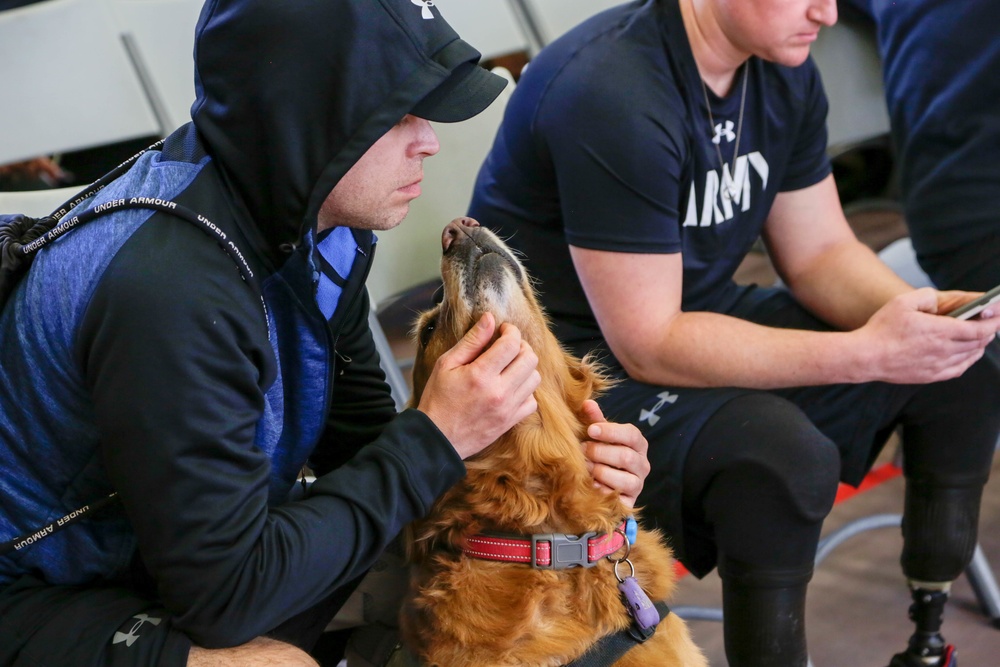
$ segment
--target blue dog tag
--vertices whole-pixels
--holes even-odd
[[[645,631],[658,625],[661,619],[658,612],[645,592],[633,576],[628,576],[617,586],[623,595],[626,607],[630,615],[641,630]]]

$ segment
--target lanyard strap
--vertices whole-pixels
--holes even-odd
[[[41,527],[31,534],[17,537],[7,542],[0,544],[0,556],[15,551],[19,551],[53,534],[93,513],[100,511],[118,500],[118,492],[113,492],[101,500],[88,504],[45,526]]]

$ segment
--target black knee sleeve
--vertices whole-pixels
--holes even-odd
[[[983,486],[974,484],[969,486],[943,487],[910,481],[907,482],[904,516],[902,526],[904,544],[901,560],[903,572],[909,579],[926,582],[951,582],[962,573],[972,559],[977,541],[978,519]]]

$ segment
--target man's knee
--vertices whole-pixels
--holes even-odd
[[[225,649],[207,649],[199,647],[192,647],[187,663],[188,667],[260,667],[278,665],[285,667],[318,667],[318,663],[305,652],[289,644],[265,637],[259,637],[243,645]]]
[[[685,481],[688,508],[708,526],[720,555],[758,570],[762,568],[810,574],[822,523],[832,507],[839,481],[840,459],[836,446],[820,432],[796,406],[779,397],[766,394],[754,394],[734,399],[717,414],[700,434],[688,457]]]
[[[729,429],[729,436],[717,446],[728,451],[714,453],[721,466],[713,484],[728,484],[735,495],[757,502],[770,499],[771,503],[785,507],[790,516],[806,523],[822,522],[832,507],[839,481],[840,469],[840,454],[835,444],[820,432],[796,406],[781,398],[768,394],[757,394],[735,400],[726,406],[723,417],[738,424],[738,429]]]

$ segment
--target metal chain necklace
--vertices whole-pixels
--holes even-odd
[[[725,167],[720,146],[723,132],[716,127],[708,95],[707,87],[703,79],[699,78],[702,87],[712,134],[712,138],[719,161],[721,173],[721,187],[723,196],[728,200],[734,200],[739,193],[739,189],[734,182],[736,165],[744,116],[744,110],[749,72],[749,62],[745,61],[743,65],[743,77],[741,98],[735,138],[735,145],[733,155],[733,174],[729,174]]]

